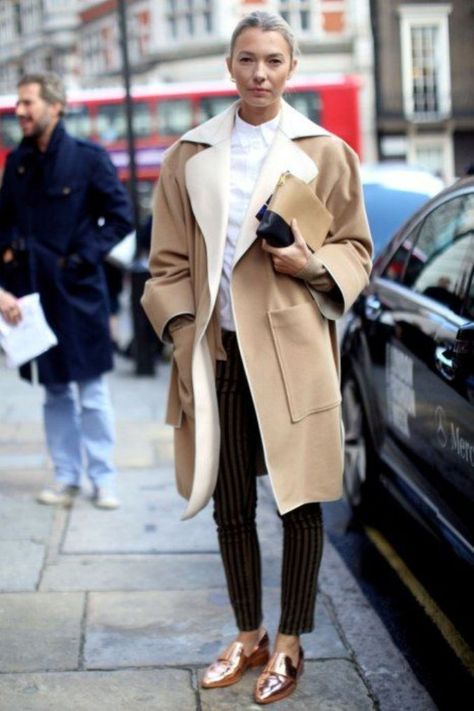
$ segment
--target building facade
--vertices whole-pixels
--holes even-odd
[[[472,74],[474,67],[472,40],[474,36],[474,4],[466,0],[454,0],[450,2],[381,0],[371,0],[374,41],[377,108],[377,143],[381,159],[396,158],[425,167],[448,181],[464,173],[468,165],[474,163],[474,92],[472,88]]]
[[[55,71],[67,78],[68,86],[78,86],[80,79],[79,57],[77,51],[77,43],[79,24],[78,5],[77,0],[0,0],[0,94],[14,92],[17,81],[22,74],[45,69]]]
[[[246,0],[128,0],[128,25],[129,51],[135,83],[147,83],[155,81],[188,81],[224,78],[227,74],[223,59],[227,50],[229,38],[233,28],[242,15],[256,9],[278,12],[289,22],[297,35],[302,52],[299,72],[303,74],[331,73],[335,72],[355,74],[361,78],[361,117],[364,160],[375,159],[374,124],[373,54],[370,26],[369,0],[264,0],[250,2]],[[80,7],[81,28],[80,37],[80,52],[84,86],[101,86],[120,80],[121,65],[116,18],[116,0],[81,0]]]
[[[358,75],[361,81],[360,108],[364,159],[373,160],[375,156],[374,125],[373,54],[368,0],[183,0],[126,0],[129,55],[134,84],[146,84],[156,81],[194,81],[227,77],[224,59],[232,29],[241,16],[255,9],[276,11],[288,20],[297,35],[302,52],[299,74],[341,73]],[[64,76],[68,87],[102,87],[122,84],[122,62],[116,0],[0,0],[0,93],[12,93],[21,74],[32,69],[52,69]]]

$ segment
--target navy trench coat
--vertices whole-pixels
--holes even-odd
[[[48,323],[58,337],[58,345],[37,359],[39,381],[44,384],[63,383],[93,378],[112,368],[112,349],[109,328],[109,314],[107,290],[103,267],[103,256],[132,229],[129,198],[106,151],[101,147],[68,135],[61,120],[54,130],[45,153],[40,153],[30,139],[24,139],[8,157],[0,193],[0,284],[17,296],[38,291]],[[22,377],[31,378],[31,369],[28,364],[21,369]]]

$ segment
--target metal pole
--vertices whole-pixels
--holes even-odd
[[[120,34],[120,42],[122,58],[122,73],[125,91],[125,100],[127,135],[127,144],[129,156],[129,187],[133,210],[134,228],[138,229],[138,199],[137,178],[135,154],[135,145],[133,127],[133,105],[130,88],[130,68],[128,50],[126,0],[118,0],[118,15]]]
[[[133,336],[132,351],[135,363],[135,374],[140,375],[153,375],[155,371],[155,364],[157,340],[145,315],[141,306],[140,301],[145,282],[149,275],[147,270],[137,258],[130,271],[131,285],[131,307],[133,327]],[[137,235],[139,226],[139,209],[133,123],[133,105],[130,88],[130,68],[128,50],[126,0],[118,0],[117,4],[120,34],[120,39],[122,59],[122,72],[124,84],[127,132],[127,139],[129,158],[129,188],[132,204],[134,225]],[[137,243],[137,252],[136,257],[138,257],[138,240]]]

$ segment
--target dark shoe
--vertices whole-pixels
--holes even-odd
[[[254,696],[256,703],[261,704],[267,704],[282,700],[292,694],[296,688],[298,679],[302,675],[304,667],[304,653],[300,646],[299,657],[297,667],[293,666],[291,658],[283,653],[275,653],[270,660],[258,678]]]
[[[216,688],[229,686],[239,681],[244,673],[249,668],[265,665],[269,658],[269,640],[266,630],[263,635],[248,657],[243,652],[243,643],[234,641],[217,660],[208,667],[201,682],[202,688]]]

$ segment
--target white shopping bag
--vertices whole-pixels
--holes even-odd
[[[19,299],[22,316],[21,321],[16,325],[10,324],[0,315],[0,346],[5,351],[7,367],[13,368],[18,367],[35,358],[57,344],[57,339],[47,322],[40,302],[39,293],[33,293]]]

